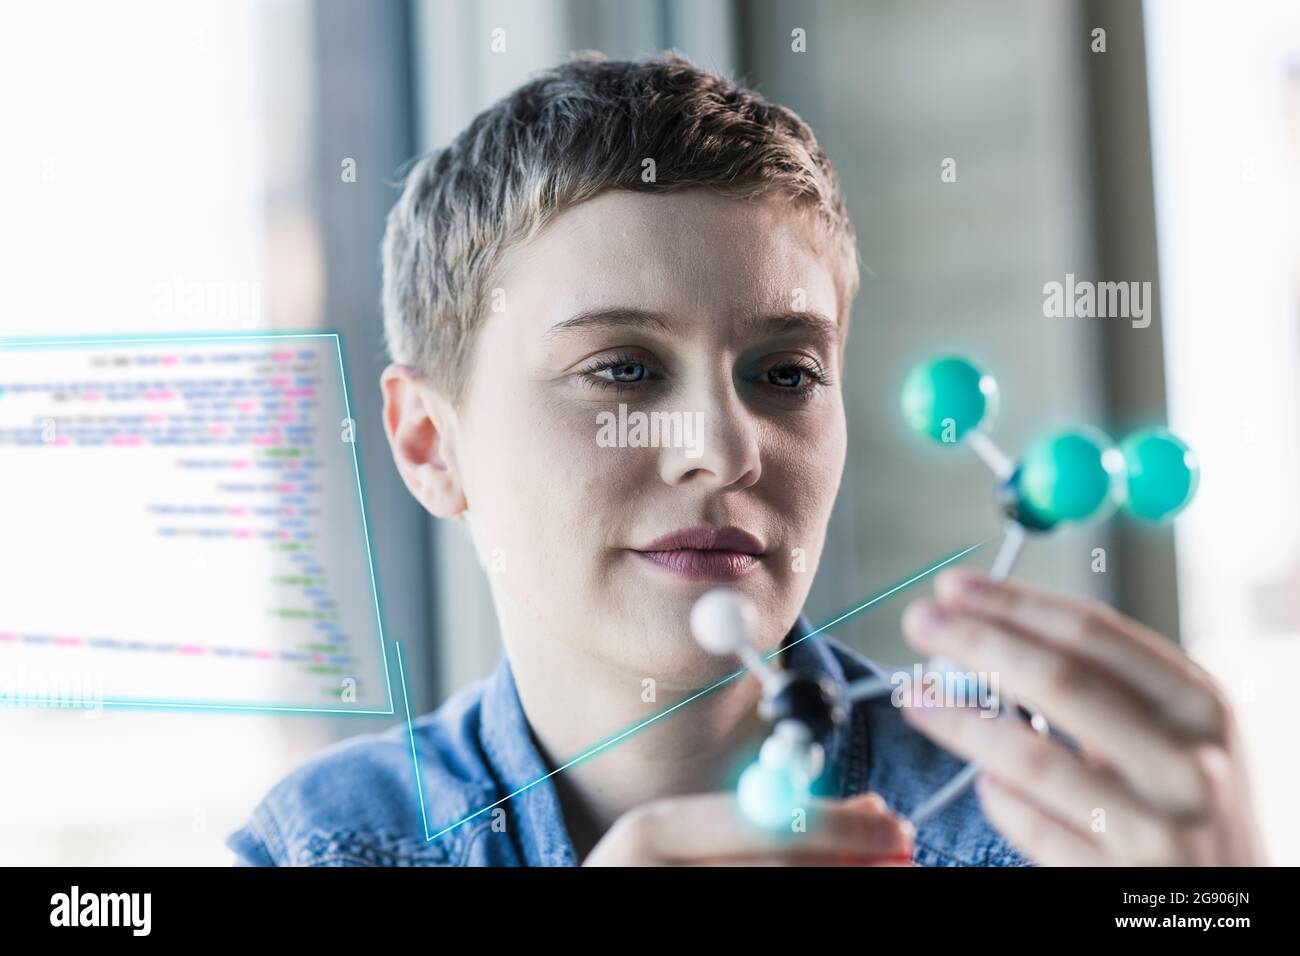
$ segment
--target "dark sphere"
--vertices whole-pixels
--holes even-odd
[[[775,723],[785,719],[796,720],[808,726],[817,742],[822,742],[828,737],[833,727],[847,718],[849,706],[838,685],[829,680],[819,680],[809,675],[798,672],[787,672],[783,686],[771,697],[764,701],[762,711],[764,717]]]
[[[998,499],[1003,514],[1023,527],[1027,532],[1044,533],[1051,530],[1058,523],[1051,518],[1036,511],[1023,497],[1020,491],[1021,470],[1018,466],[1013,473],[999,488]]]

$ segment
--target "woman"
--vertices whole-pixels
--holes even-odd
[[[724,582],[757,607],[761,648],[788,646],[786,664],[841,683],[880,671],[810,628],[801,614],[845,465],[846,431],[840,381],[858,268],[854,236],[834,172],[808,127],[792,113],[672,55],[632,64],[585,56],[546,73],[480,114],[451,146],[413,166],[384,236],[384,317],[393,363],[382,376],[385,428],[405,485],[433,516],[462,521],[489,576],[506,653],[492,679],[462,691],[412,728],[353,739],[322,754],[277,785],[230,843],[243,863],[531,864],[890,863],[1019,865],[1027,863],[1245,864],[1262,860],[1232,714],[1211,679],[1160,636],[1106,608],[953,571],[938,579],[935,601],[914,601],[903,618],[907,639],[916,649],[998,677],[1078,745],[1070,748],[1015,721],[985,720],[968,708],[860,704],[835,732],[806,824],[778,834],[746,824],[729,789],[764,737],[754,679],[735,680],[581,760],[571,761],[735,668],[697,647],[687,625],[696,598]],[[915,831],[900,817],[960,768],[962,757],[983,764],[980,786]]]

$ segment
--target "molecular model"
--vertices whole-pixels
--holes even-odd
[[[1069,428],[1034,442],[1017,462],[1001,451],[988,434],[999,402],[997,382],[966,359],[954,356],[921,363],[906,376],[902,396],[903,418],[912,429],[942,445],[967,444],[994,473],[1005,534],[988,576],[997,581],[1008,578],[1029,536],[1105,518],[1121,507],[1140,520],[1166,522],[1189,504],[1199,483],[1199,466],[1189,447],[1165,428],[1140,429],[1115,446],[1103,432],[1088,426]],[[773,666],[755,647],[756,617],[752,606],[735,591],[720,587],[700,596],[691,613],[691,629],[700,645],[717,656],[737,655],[760,682],[763,694],[758,710],[773,727],[754,764],[746,769],[738,782],[738,801],[745,816],[758,825],[775,829],[789,826],[794,809],[806,807],[824,763],[824,743],[834,726],[846,719],[852,703],[891,693],[893,680],[873,676],[843,687]],[[907,815],[915,827],[951,803],[975,778],[979,767],[972,762]],[[1024,716],[1040,734],[1049,730],[1041,716],[1014,705],[1004,696],[994,703],[998,716]],[[961,674],[954,662],[932,658],[925,669],[936,676]]]

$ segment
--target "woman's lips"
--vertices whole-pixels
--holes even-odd
[[[754,555],[738,552],[711,550],[697,550],[684,549],[665,551],[637,551],[639,556],[681,577],[691,580],[729,581],[738,579],[753,569],[759,562],[759,558]]]
[[[758,539],[742,529],[730,526],[718,528],[709,526],[697,526],[682,529],[657,538],[642,548],[635,549],[637,554],[660,567],[688,580],[728,581],[737,579],[748,573],[759,564],[764,547]]]

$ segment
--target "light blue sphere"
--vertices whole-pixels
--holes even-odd
[[[963,357],[950,356],[916,365],[904,380],[901,403],[904,420],[911,429],[942,444],[955,444],[973,429],[990,420],[996,409],[998,393],[996,381]]]
[[[783,829],[791,826],[792,812],[795,808],[806,805],[809,795],[808,787],[787,770],[768,768],[758,761],[746,768],[739,781],[737,794],[742,813],[749,821],[767,829]]]
[[[1066,521],[1081,522],[1105,517],[1123,495],[1124,459],[1105,434],[1092,427],[1082,426],[1060,432],[1032,445],[1023,458],[1016,477],[1017,489],[1022,501],[1032,513],[1050,524]]]
[[[1165,428],[1157,427],[1139,431],[1120,443],[1127,469],[1127,492],[1126,509],[1137,517],[1150,521],[1165,521],[1177,514],[1192,500],[1198,487],[1200,470],[1195,454],[1187,445]]]

